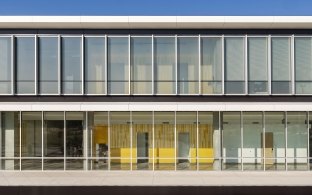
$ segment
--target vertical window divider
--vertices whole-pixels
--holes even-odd
[[[128,35],[128,64],[129,64],[128,68],[129,66],[128,71],[128,78],[129,76],[128,81],[128,95],[129,95],[133,94],[131,92],[131,35]]]
[[[224,169],[223,168],[223,166],[222,168],[224,160],[223,153],[224,153],[223,150],[223,140],[224,142],[223,137],[223,112],[220,111],[220,115],[219,115],[220,117],[219,119],[220,123],[219,121],[220,126],[219,124],[220,132],[221,145],[220,143],[221,147],[220,148],[221,151],[220,156],[221,160],[220,165],[221,165],[220,170]],[[221,121],[222,118],[222,123]]]
[[[285,152],[285,157],[284,155],[285,159],[285,167],[287,172],[288,170],[288,165],[287,167],[288,161],[288,157],[287,159],[288,155],[287,154],[288,142],[287,138],[288,138],[287,132],[289,131],[287,131],[288,125],[287,126],[288,120],[287,113],[288,112],[284,111],[285,123],[285,128],[284,126],[285,130],[285,150],[284,148]]]
[[[290,52],[291,51],[290,61],[291,63],[291,84],[292,88],[291,91],[293,96],[295,93],[295,49],[294,34],[291,37],[291,42],[290,44],[291,48]]]
[[[272,83],[271,80],[272,77],[271,72],[272,67],[271,63],[272,61],[271,42],[271,35],[269,35],[268,38],[267,42],[268,46],[268,60],[267,58],[268,62],[268,92],[270,96],[272,94],[271,90],[272,86],[271,88]]]
[[[61,93],[61,83],[62,85],[61,80],[61,37],[62,36],[58,35],[58,95],[61,95],[62,91]]]
[[[106,96],[108,93],[108,71],[107,64],[108,56],[107,58],[108,52],[107,47],[108,43],[106,42],[108,42],[107,35],[105,35],[105,55],[104,53],[105,59],[104,65],[105,73],[104,77],[105,82],[104,87],[105,85],[105,90],[104,92]]]
[[[22,140],[21,142],[22,138],[21,134],[22,126],[22,113],[23,112],[19,111],[19,165],[20,165],[19,169],[21,172],[22,168],[22,148],[21,150],[22,144]],[[14,115],[13,116],[14,118]]]
[[[266,169],[266,165],[265,161],[266,163],[265,154],[265,113],[266,112],[262,111],[262,124],[263,122],[262,127],[262,152],[261,156],[262,155],[263,168],[264,172]]]
[[[155,124],[154,115],[154,111],[152,111],[152,118],[153,116],[152,121],[152,126],[153,124],[152,129],[152,138],[153,150],[152,154],[153,153],[152,161],[153,171],[155,170]]]
[[[64,169],[63,169],[65,172],[66,168],[66,111],[64,111],[63,114],[64,123],[64,127],[63,138],[64,136],[63,141],[63,142],[64,150],[63,148],[64,152]]]
[[[199,87],[198,92],[198,94],[202,94],[201,89],[202,88],[201,85],[201,64],[202,66],[201,57],[201,36],[199,33],[198,38],[198,89]]]
[[[132,117],[132,111],[130,111],[130,168],[131,172],[133,169],[132,158],[133,160],[132,153],[133,155],[132,149],[133,151],[133,139],[132,141],[133,137],[133,127],[131,126],[133,126],[132,122],[133,124]]]
[[[248,39],[247,33],[244,38],[244,45],[245,43],[244,52],[244,59],[245,73],[244,71],[245,75],[245,95],[248,95],[249,91],[248,93],[248,85],[249,87],[248,78],[248,42],[247,37]]]
[[[110,111],[107,112],[108,126],[108,154],[107,156],[108,160],[107,158],[108,165],[108,169],[110,172],[111,168],[110,169],[111,161],[111,157],[110,159],[111,155],[111,151],[109,150],[111,150],[110,146],[111,148],[110,139],[111,141],[110,136],[110,129],[111,131],[110,124]]]
[[[84,51],[84,35],[81,35],[81,81],[82,79],[81,84],[81,95],[84,95],[85,93],[85,78],[84,71],[85,67],[84,56],[85,52]]]
[[[307,145],[308,143],[307,148],[308,151],[307,152],[307,158],[308,170],[310,170],[310,130],[309,132],[310,128],[310,118],[309,111],[307,111],[307,126],[308,138]]]
[[[151,42],[152,40],[151,48],[152,46],[152,51],[150,52],[152,52],[151,56],[152,64],[152,69],[151,67],[152,71],[152,79],[151,83],[152,87],[152,91],[151,94],[154,95],[155,95],[154,79],[154,36],[152,33]]]
[[[15,39],[14,35],[11,35],[11,95],[14,95],[15,91],[15,73],[14,75],[15,71],[15,65],[14,67],[15,61],[15,44],[14,46],[15,42],[14,39]]]
[[[176,121],[177,117],[176,116],[176,111],[174,111],[174,119],[175,117],[174,124],[174,156],[175,154],[174,158],[175,166],[175,171],[177,171],[177,151],[176,153],[177,147],[177,134],[176,130],[177,132],[176,125],[177,124]]]
[[[178,95],[178,47],[177,49],[178,39],[176,34],[175,36],[175,86],[176,92],[175,90],[175,95]]]
[[[224,49],[225,49],[224,44],[224,35],[222,35],[221,42],[221,52],[222,52],[221,56],[222,60],[221,68],[222,82],[221,80],[222,95],[224,95],[225,91],[225,85],[224,81],[225,75],[225,56],[224,52],[225,54]]]
[[[196,111],[196,162],[197,166],[196,170],[199,171],[199,156],[198,158],[199,154],[198,150],[199,144],[199,140],[198,142],[199,134],[199,113],[200,112]]]
[[[44,113],[45,112],[41,111],[41,122],[42,120],[41,125],[41,146],[42,144],[41,149],[41,161],[42,159],[41,165],[42,165],[41,169],[43,172],[44,166],[43,168],[44,158],[44,130],[43,132],[44,126],[44,122],[43,124],[44,120]]]
[[[240,157],[241,161],[241,171],[245,170],[244,169],[244,165],[243,161],[244,163],[243,158],[244,160],[243,155],[243,145],[244,147],[243,139],[244,141],[243,132],[243,113],[241,110],[240,115],[240,129],[241,137],[240,135],[241,141],[241,153]]]
[[[39,58],[38,53],[38,38],[37,33],[34,37],[35,41],[35,95],[39,94],[38,93],[38,85],[39,87],[38,80],[38,73],[39,75],[38,71],[39,67],[38,69],[38,56]]]
[[[84,124],[85,128],[85,133],[84,140],[85,138],[84,147],[84,155],[83,155],[85,158],[85,171],[89,170],[88,169],[89,160],[88,155],[89,157],[88,150],[88,134],[89,132],[88,113],[87,111],[83,112],[85,113],[85,124],[84,122],[85,126]]]

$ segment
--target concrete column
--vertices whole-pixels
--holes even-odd
[[[213,169],[216,170],[220,170],[221,166],[220,158],[221,152],[221,139],[219,127],[219,112],[213,112],[213,143],[214,159],[215,159],[213,165]]]
[[[83,125],[83,145],[82,143],[83,150],[82,148],[83,152],[83,156],[85,159],[83,162],[83,169],[86,170],[87,170],[88,166],[87,167],[88,163],[86,159],[87,159],[87,136],[88,138],[87,133],[87,113],[85,112],[83,116],[84,116]]]
[[[7,112],[6,111],[4,120],[2,121],[3,125],[3,127],[2,131],[4,131],[4,146],[5,152],[4,157],[14,157],[14,152],[15,148],[14,139],[14,112]],[[7,170],[13,170],[14,168],[14,160],[5,160],[4,165],[4,169]]]

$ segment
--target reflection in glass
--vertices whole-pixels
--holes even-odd
[[[108,168],[108,145],[109,147],[108,138],[108,112],[88,112],[88,134],[88,156],[92,158],[89,162],[89,170],[107,170]]]
[[[180,37],[179,39],[178,37],[178,44],[177,48],[178,54],[178,93],[181,94],[198,94],[198,90],[199,68],[199,53],[198,38],[184,37],[185,38]]]
[[[286,121],[284,112],[266,112],[265,115],[265,125],[264,142],[265,144],[263,145],[264,149],[264,153],[263,155],[265,159],[264,161],[266,170],[285,170],[285,148],[286,144],[284,143],[286,142],[285,137],[285,126]]]
[[[241,116],[240,112],[223,112],[222,115],[222,125],[223,143],[223,147],[222,154],[223,160],[222,169],[227,170],[240,170],[241,168]]]
[[[9,37],[0,37],[0,71],[0,94],[8,94],[12,93],[11,84],[11,74],[12,76],[11,69],[12,71],[11,65],[12,67],[11,60],[11,49],[12,47],[11,42],[11,38]]]
[[[85,43],[84,47],[85,51],[85,92],[88,94],[105,94],[105,73],[106,75],[105,68],[105,57],[106,53],[105,48],[105,38],[103,37],[85,37]]]
[[[290,38],[286,37],[272,37],[271,46],[271,50],[272,50],[271,54],[272,78],[272,94],[287,94],[291,93],[291,72],[290,63],[291,65],[290,58]]]
[[[131,154],[131,150],[130,123],[131,125],[130,116],[130,112],[110,112],[110,144],[111,170],[130,170],[130,166],[131,160],[130,162]]]
[[[19,157],[20,155],[20,125],[19,121],[20,119],[19,112],[0,112],[1,121],[0,132],[0,156],[3,160],[0,160],[0,170],[19,170],[19,159],[14,160],[14,157]]]
[[[253,38],[248,38],[248,93],[251,94],[267,94],[268,92],[268,59],[267,54],[268,56],[267,45],[267,38],[263,37],[251,37]]]
[[[155,83],[154,85],[156,94],[175,94],[176,92],[175,82],[176,78],[175,61],[175,38],[173,37],[155,37],[154,40],[154,59],[155,73],[154,71],[155,77]]]
[[[176,147],[176,156],[177,170],[197,170],[197,160],[196,162],[197,154],[197,116],[196,112],[177,112],[176,115],[176,135],[177,137],[176,142],[177,140]]]
[[[62,70],[62,90],[63,94],[81,94],[82,90],[82,73],[81,52],[81,37],[62,37]]]
[[[312,94],[312,60],[311,56],[312,52],[312,41],[311,37],[296,37],[295,40],[295,84],[296,94]]]
[[[245,50],[244,45],[244,38],[238,37],[227,37],[224,39],[225,55],[224,59],[225,67],[225,93],[228,94],[244,94],[245,92],[245,78],[244,53]]]
[[[243,112],[243,147],[242,151],[243,163],[243,169],[246,170],[263,170],[263,166],[262,162],[263,162],[262,156],[263,152],[262,148],[263,134],[263,119],[262,112]]]
[[[132,160],[133,170],[152,170],[153,168],[153,164],[152,166],[153,160],[153,113],[151,112],[132,112]]]
[[[108,37],[108,49],[107,54],[108,81],[108,93],[111,94],[129,94],[129,42],[127,37]]]
[[[134,94],[151,94],[152,92],[152,39],[148,37],[134,37],[136,38],[131,38],[131,83],[132,89],[131,93]]]
[[[222,48],[221,44],[222,44],[221,38],[207,37],[201,39],[201,93],[204,94],[218,94],[222,93]]]
[[[305,112],[287,112],[287,169],[290,170],[307,170],[308,166],[307,167],[308,147],[308,138],[307,113]]]
[[[221,141],[219,127],[219,112],[198,112],[198,158],[199,170],[219,170],[220,168],[221,146]]]
[[[56,37],[39,37],[38,41],[39,43],[38,59],[39,61],[39,90],[40,94],[57,94],[58,92],[58,76],[59,72],[58,67],[58,38]]]
[[[154,112],[154,134],[155,144],[154,153],[155,163],[154,161],[155,170],[174,170],[175,168],[175,117],[175,113],[173,112]]]
[[[34,37],[16,37],[16,89],[16,93],[19,94],[34,94],[35,92],[35,41]]]

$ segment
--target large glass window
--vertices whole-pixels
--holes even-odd
[[[285,133],[286,122],[285,113],[283,112],[266,112],[265,115],[265,130],[262,143],[264,143],[263,146],[264,153],[263,155],[265,159],[264,160],[264,165],[266,170],[285,170],[285,148],[286,144]]]
[[[107,56],[108,62],[108,93],[111,94],[129,94],[129,38],[127,37],[108,37],[108,51]]]
[[[109,151],[108,134],[108,112],[88,112],[88,156],[91,157],[88,163],[89,165],[89,170],[107,170],[108,168],[108,155]]]
[[[246,170],[263,170],[263,153],[262,149],[263,131],[263,116],[262,112],[243,112],[243,147],[242,151],[243,163],[243,169]]]
[[[295,40],[295,83],[296,94],[312,94],[312,39],[309,37],[296,37]]]
[[[62,93],[65,94],[81,94],[82,92],[82,68],[81,43],[81,37],[62,37],[62,89]]]
[[[152,170],[153,168],[153,113],[151,112],[132,112],[132,169],[135,170]]]
[[[44,112],[43,115],[44,118],[43,123],[43,150],[44,158],[43,169],[46,170],[63,170],[64,168],[64,112]]]
[[[130,123],[131,125],[130,116],[130,112],[110,112],[110,152],[111,162],[110,166],[111,170],[130,170],[131,168],[131,142]]]
[[[58,57],[59,59],[58,52],[58,38],[56,37],[39,37],[38,42],[39,40],[39,52],[38,50],[39,58],[38,56],[39,62],[39,93],[42,94],[58,94],[59,88],[58,84],[59,72]]]
[[[290,170],[307,170],[308,166],[307,167],[308,147],[308,134],[307,113],[305,112],[287,112],[287,169]]]
[[[199,170],[219,170],[220,168],[221,146],[221,139],[219,127],[219,112],[198,112],[198,150],[197,155],[198,153],[198,158]]]
[[[240,37],[226,37],[224,41],[225,55],[224,54],[225,70],[225,93],[228,94],[244,94],[245,92],[245,62],[244,58],[245,55],[244,38]]]
[[[85,51],[85,92],[88,94],[105,94],[106,92],[106,86],[105,81],[106,77],[105,62],[105,57],[106,53],[105,48],[105,37],[85,37],[85,43],[84,47]]]
[[[271,55],[272,77],[272,88],[271,90],[272,94],[287,94],[291,93],[291,70],[290,63],[291,65],[290,54],[290,38],[286,37],[272,37],[271,44]]]
[[[19,112],[0,112],[0,119],[1,123],[0,130],[0,157],[1,155],[0,162],[0,170],[19,170],[20,160],[19,161],[20,153],[20,116]]]
[[[35,94],[35,52],[36,54],[35,47],[35,38],[33,37],[16,37],[16,93],[19,94]]]
[[[198,38],[188,37],[179,37],[178,40],[177,50],[178,54],[178,93],[181,94],[198,94],[199,88],[198,89],[199,71],[199,53]]]
[[[12,66],[11,62],[12,57],[12,53],[11,51],[12,47],[11,42],[12,42],[10,37],[0,37],[0,82],[0,94],[11,94],[12,92],[11,82],[12,72],[11,74]]]
[[[132,71],[131,78],[131,93],[134,94],[151,94],[152,92],[152,39],[148,37],[134,37],[132,38],[131,39],[131,73]]]
[[[175,168],[175,113],[173,112],[154,112],[154,130],[155,138],[154,136],[155,141],[154,156],[155,160],[154,169],[157,170],[174,170]]]
[[[248,38],[248,93],[251,94],[267,94],[268,92],[268,59],[267,42],[267,38],[263,37],[252,37]]]
[[[196,112],[177,112],[176,115],[176,158],[177,170],[197,170],[197,116]]]
[[[222,165],[222,169],[227,170],[241,170],[241,113],[239,112],[223,112],[222,115],[222,144],[223,142],[222,151],[223,162]]]
[[[176,84],[175,79],[176,81],[175,50],[175,38],[173,37],[155,37],[154,40],[154,64],[155,70],[154,74],[155,82],[154,86],[156,95],[157,94],[175,94],[176,92]]]
[[[222,45],[221,47],[222,42],[221,38],[211,37],[210,37],[201,38],[201,93],[204,94],[221,94],[222,92]]]

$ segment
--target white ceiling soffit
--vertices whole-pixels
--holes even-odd
[[[260,29],[312,29],[312,16],[0,16],[0,28],[45,28],[60,29],[64,28],[71,29],[146,29],[228,29],[247,29],[251,28]]]

